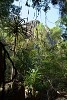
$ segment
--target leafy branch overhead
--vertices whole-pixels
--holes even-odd
[[[32,1],[32,5],[30,4],[30,0],[28,0],[26,2],[26,6],[31,7],[32,6],[34,8],[38,9],[40,12],[40,10],[42,7],[45,12],[50,8],[49,6],[50,2],[52,5],[57,5],[58,4],[59,5],[59,9],[61,13],[62,14],[63,14],[67,13],[66,7],[67,9],[66,4],[67,6],[67,1],[65,0],[31,0]]]
[[[65,28],[64,31],[66,31],[67,30],[67,0],[31,0],[32,4],[30,3],[30,0],[28,0],[26,1],[26,6],[28,6],[28,7],[33,7],[33,8],[37,9],[38,12],[42,9],[44,12],[47,13],[47,11],[51,9],[51,7],[50,7],[50,2],[54,6],[58,5],[58,10],[59,10],[59,13],[61,18],[60,25],[61,28]],[[65,35],[65,38],[67,34],[64,34]],[[63,29],[62,30],[63,30]],[[66,33],[66,32],[65,32]]]

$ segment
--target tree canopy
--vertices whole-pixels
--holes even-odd
[[[0,87],[4,88],[2,90],[4,96],[5,89],[5,84],[11,82],[19,82],[17,83],[18,85],[14,88],[18,91],[20,87],[20,83],[21,84],[25,87],[27,86],[32,89],[32,94],[35,98],[36,97],[38,93],[45,91],[47,91],[47,93],[45,93],[45,95],[49,97],[49,93],[48,93],[51,89],[54,89],[56,92],[57,94],[57,91],[63,91],[67,92],[67,34],[66,36],[67,28],[67,1],[65,0],[32,0],[32,4],[31,6],[29,1],[29,0],[26,1],[26,6],[36,8],[39,12],[42,6],[43,8],[43,9],[46,13],[49,8],[49,3],[52,3],[54,6],[57,5],[59,6],[59,10],[61,14],[61,19],[60,19],[56,22],[56,26],[50,29],[48,26],[44,25],[40,22],[37,20],[33,20],[29,22],[26,22],[24,17],[23,20],[20,16],[21,7],[13,5],[14,0],[0,0]],[[8,97],[9,98],[8,92],[13,94],[14,96],[15,89],[13,92],[13,86],[10,90],[9,88],[8,90],[5,94],[7,93],[7,95],[4,97]],[[52,98],[53,96],[53,91],[50,94]],[[60,22],[62,27],[59,27],[59,24]],[[19,86],[18,90],[15,88],[18,86],[19,84]],[[52,99],[50,100],[56,100],[54,99],[56,98]],[[28,21],[27,17],[26,20]],[[36,99],[39,100],[41,99]],[[19,0],[15,0],[17,1]]]

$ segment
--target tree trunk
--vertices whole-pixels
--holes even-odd
[[[2,100],[4,100],[5,92],[5,76],[6,64],[6,60],[5,62],[6,57],[6,53],[3,49],[3,47],[1,43],[0,41],[0,86],[1,84],[3,89],[2,90],[2,98],[1,96]]]
[[[32,94],[35,98],[36,92],[36,90],[33,84],[32,89]]]
[[[4,65],[3,60],[2,49],[3,51],[2,46],[0,42],[0,86],[2,84],[3,80],[3,73]]]

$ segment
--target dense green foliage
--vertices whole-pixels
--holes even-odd
[[[28,37],[27,28],[22,26],[24,25],[22,24],[26,25],[25,20],[21,18],[19,13],[20,13],[21,8],[18,7],[13,5],[12,7],[11,5],[13,2],[13,0],[9,0],[5,2],[4,1],[0,1],[1,2],[0,5],[1,14],[0,21],[0,40],[4,45],[5,43],[5,47],[8,52],[10,56],[10,57],[14,63],[16,70],[17,68],[18,74],[16,78],[26,86],[27,86],[31,87],[35,89],[35,91],[39,91],[43,89],[44,88],[48,90],[51,86],[57,90],[64,91],[62,90],[67,91],[67,42],[66,38],[62,37],[64,38],[62,40],[61,32],[65,30],[62,27],[62,29],[58,26],[54,27],[51,29],[50,29],[46,26],[42,25],[41,23],[36,26],[33,30],[33,35]],[[5,71],[6,80],[10,80],[12,76],[12,65],[8,58],[6,56],[6,73]],[[62,26],[64,26],[66,33],[67,25],[67,17],[66,12],[62,11],[64,12],[64,16],[62,16],[61,20]],[[41,0],[32,0],[35,8],[36,4],[40,5],[42,3]],[[54,0],[51,0],[51,2],[53,5],[56,4],[60,2],[60,0],[54,2]],[[62,0],[63,4],[64,2],[65,4],[64,6],[66,10],[66,4],[67,3],[63,1],[65,0]],[[45,1],[47,5],[47,1],[45,0]],[[45,10],[47,10],[46,7]],[[3,9],[2,7],[3,5]],[[5,6],[5,10],[4,8]],[[48,5],[47,6],[48,8]]]
[[[49,31],[51,31],[51,34],[48,35],[51,37],[55,44],[53,46],[50,42],[50,39],[49,39],[46,31],[43,25],[41,24],[39,24],[34,30],[34,36],[32,40],[31,39],[32,37],[28,38],[30,39],[23,39],[25,38],[20,35],[18,37],[18,42],[16,46],[15,56],[13,55],[13,51],[11,51],[13,48],[14,37],[9,37],[7,33],[6,34],[6,38],[3,34],[4,40],[5,38],[6,43],[10,43],[9,44],[8,48],[6,49],[10,52],[11,58],[12,58],[17,69],[21,74],[20,79],[18,79],[22,81],[22,79],[21,77],[25,78],[24,79],[24,84],[30,86],[34,86],[37,91],[38,89],[38,91],[42,89],[42,88],[46,88],[48,89],[51,85],[58,90],[63,90],[63,88],[66,92],[67,85],[66,87],[67,80],[66,82],[67,76],[67,50],[66,52],[67,48],[67,41],[63,41],[61,37],[61,30],[57,27],[55,27]],[[9,73],[8,69],[10,69],[10,67],[9,66],[7,69],[7,72],[9,77]],[[10,64],[8,60],[7,61],[8,65],[10,66]],[[10,45],[11,48],[9,48]]]
[[[59,34],[57,35],[59,36],[56,36],[57,32],[57,29],[59,28],[55,27],[56,29],[56,31],[50,35],[53,37],[52,35],[55,34],[53,35],[57,37],[55,38],[56,44],[54,46],[50,46],[48,37],[47,37],[47,33],[45,33],[45,30],[44,33],[42,35],[43,37],[41,41],[38,37],[36,40],[36,45],[34,41],[34,43],[35,47],[33,51],[32,49],[29,53],[29,54],[32,53],[31,57],[32,61],[32,62],[34,65],[33,69],[31,70],[30,68],[30,72],[27,75],[26,80],[25,82],[29,85],[31,85],[35,87],[37,91],[38,90],[44,88],[49,88],[51,85],[58,90],[62,90],[65,89],[66,91],[66,76],[67,70],[66,72],[67,68],[66,69],[67,64],[66,59],[67,59],[67,55],[66,48],[67,50],[66,46],[67,44],[66,40],[65,42],[61,40]],[[46,34],[45,37],[44,38],[44,34]],[[41,33],[41,30],[40,31]],[[59,30],[58,31],[59,33]]]

